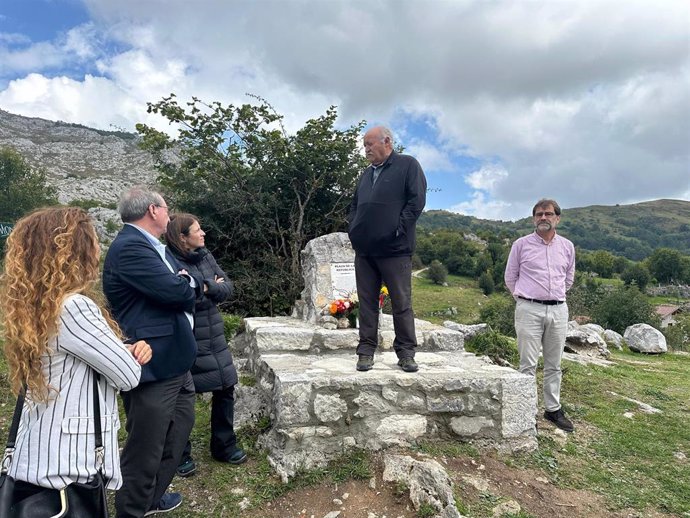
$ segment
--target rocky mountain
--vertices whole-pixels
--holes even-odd
[[[112,206],[124,188],[141,183],[146,184],[154,181],[156,174],[150,154],[138,149],[138,135],[121,131],[103,131],[79,125],[18,116],[0,109],[0,147],[10,147],[21,153],[31,165],[47,170],[49,183],[57,188],[59,201],[65,203],[77,200],[95,201]]]

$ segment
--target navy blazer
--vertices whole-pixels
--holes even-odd
[[[196,340],[185,312],[193,313],[197,294],[187,278],[171,272],[160,256],[158,252],[139,230],[126,224],[112,243],[106,255],[103,271],[103,289],[111,310],[130,344],[143,339],[151,346],[153,354],[151,361],[142,367],[141,383],[171,378],[187,372],[194,362],[197,351]],[[166,250],[166,258],[176,272],[182,268],[172,254]],[[198,291],[203,286],[202,279],[196,279]]]

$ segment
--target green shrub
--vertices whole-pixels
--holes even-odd
[[[494,292],[495,288],[494,281],[492,277],[489,272],[484,271],[479,277],[478,281],[478,285],[484,294],[488,296]]]
[[[119,230],[120,226],[117,222],[111,219],[108,219],[105,224],[105,230],[109,233],[113,233]]]
[[[480,310],[480,322],[489,324],[493,330],[508,336],[515,337],[514,321],[515,303],[513,297],[495,297],[484,303]]]
[[[427,275],[430,280],[436,284],[443,285],[447,280],[447,276],[448,272],[445,266],[437,260],[433,260],[431,263],[427,272]]]
[[[239,330],[243,320],[241,316],[227,313],[221,313],[223,319],[224,325],[224,331],[226,339],[231,340]]]
[[[634,263],[626,268],[621,274],[621,278],[626,285],[636,284],[641,291],[644,292],[651,279],[651,275],[647,267],[641,263]]]
[[[88,211],[89,209],[97,207],[102,207],[104,202],[94,199],[73,199],[68,204],[69,206],[78,207]]]
[[[690,316],[685,316],[683,317],[679,317],[676,324],[662,329],[662,332],[666,338],[667,344],[671,349],[678,351],[690,351]]]
[[[591,311],[592,320],[603,327],[623,334],[628,326],[639,323],[646,323],[659,329],[660,325],[659,317],[655,314],[654,308],[635,285],[621,287],[603,295],[601,299],[595,304]]]
[[[494,330],[488,332],[478,334],[472,337],[465,342],[465,348],[469,351],[478,354],[488,356],[496,363],[503,363],[499,360],[505,360],[515,367],[519,366],[519,354],[515,339],[501,334]]]

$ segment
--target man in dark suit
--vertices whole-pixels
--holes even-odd
[[[378,344],[378,325],[379,321],[378,300],[382,282],[386,284],[391,298],[395,335],[393,346],[399,360],[398,365],[406,372],[415,372],[419,369],[414,358],[417,345],[411,295],[411,257],[414,251],[416,222],[425,205],[426,181],[422,168],[414,157],[393,152],[393,136],[388,128],[378,126],[367,131],[364,137],[364,146],[367,158],[371,164],[360,177],[348,217],[349,227],[348,233],[355,252],[355,271],[357,290],[360,304],[359,317],[360,323],[357,370],[368,371],[373,367],[373,356]]]
[[[125,225],[111,245],[106,256],[103,273],[103,288],[114,316],[127,338],[132,341],[145,339],[152,348],[153,358],[143,369],[139,387],[122,394],[127,420],[126,426],[128,437],[121,456],[123,486],[117,493],[115,503],[118,518],[137,518],[171,510],[179,506],[183,500],[179,493],[165,493],[174,474],[194,422],[195,391],[189,370],[196,356],[192,311],[201,281],[190,277],[158,239],[165,231],[169,221],[168,208],[162,195],[142,187],[135,187],[125,192],[120,199],[118,210]]]

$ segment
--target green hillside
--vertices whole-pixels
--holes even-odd
[[[601,205],[564,209],[559,227],[560,233],[573,241],[575,245],[585,250],[607,250],[615,254],[638,260],[650,255],[655,248],[666,247],[678,250],[690,256],[690,201],[664,199],[627,205],[605,206]],[[514,222],[490,221],[443,211],[428,211],[423,214],[419,223],[420,228],[431,231],[443,228],[468,232],[479,232],[504,233],[516,236],[530,232],[533,228],[531,218],[525,218]]]

